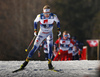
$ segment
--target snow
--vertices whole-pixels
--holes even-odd
[[[27,66],[25,70],[19,72],[13,73],[11,72],[14,71],[16,68],[17,70],[24,61],[0,61],[0,77],[88,77],[86,76],[91,77],[97,77],[98,73],[97,74],[98,70],[99,69],[97,69],[99,65],[100,61],[100,60],[83,60],[77,61],[79,60],[71,61],[52,61],[52,63],[55,68],[55,69],[62,70],[62,73],[58,72],[56,72],[48,70],[48,61],[33,61],[31,60]]]

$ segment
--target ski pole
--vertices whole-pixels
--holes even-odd
[[[33,42],[33,40],[34,40],[36,36],[34,36],[32,40],[26,50],[25,48],[26,53]]]

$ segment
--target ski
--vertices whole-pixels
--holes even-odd
[[[58,72],[63,73],[65,72],[60,69],[59,70],[55,69],[49,69],[49,71]]]
[[[59,70],[57,69],[47,69],[50,71],[62,73],[63,73],[65,72],[60,69]],[[17,69],[11,72],[13,73],[21,71],[25,69],[26,68],[22,69],[24,68],[21,68]],[[43,69],[42,69],[40,70],[45,70]],[[48,70],[46,69],[45,69],[46,71]],[[36,68],[35,70],[37,70]]]
[[[17,69],[11,72],[13,73],[24,70],[24,68],[20,68],[18,69]]]

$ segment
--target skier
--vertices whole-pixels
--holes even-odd
[[[73,55],[73,60],[79,60],[79,54],[78,56],[79,50],[78,48],[75,44],[73,47],[73,52],[72,57]]]
[[[77,46],[75,47],[77,51],[81,53],[79,55],[79,53],[74,56],[74,60],[76,58],[78,61],[80,57],[81,59],[82,49],[83,51],[83,46],[84,44],[80,42],[76,39],[76,36],[73,36],[71,40],[74,46]],[[79,50],[77,50],[77,49],[78,49]]]
[[[58,43],[59,47],[59,50],[57,54],[53,60],[54,61],[62,60],[61,61],[63,60],[66,61],[68,57],[68,51],[71,51],[73,46],[73,44],[71,44],[71,42],[68,36],[66,31],[63,32],[63,37],[61,37],[58,39],[57,40],[55,43],[54,48],[55,53],[56,51],[56,47]]]
[[[38,37],[36,37],[34,44],[34,47],[29,53],[25,61],[25,62],[19,67],[23,69],[28,63],[31,58],[36,50],[37,50],[42,41],[46,38],[47,38],[48,52],[49,52],[48,57],[48,68],[50,69],[54,69],[54,67],[53,67],[51,58],[52,52],[53,39],[53,35],[52,31],[54,22],[55,21],[57,25],[57,32],[59,37],[61,35],[60,28],[60,22],[56,14],[51,13],[50,10],[50,6],[49,5],[45,5],[43,8],[43,13],[37,15],[36,19],[34,21],[34,35]],[[40,30],[37,36],[37,25],[38,22],[40,22]]]

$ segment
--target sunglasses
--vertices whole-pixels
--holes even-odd
[[[67,37],[69,35],[64,35],[64,37]]]
[[[51,13],[44,13],[42,14],[48,15]]]

